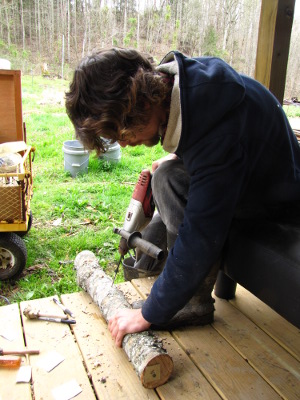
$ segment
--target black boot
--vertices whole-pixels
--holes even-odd
[[[193,325],[205,325],[213,322],[214,318],[214,304],[215,300],[212,296],[212,292],[215,284],[220,266],[220,260],[214,264],[206,278],[190,301],[175,315],[167,325],[167,328],[173,329],[180,326]],[[167,231],[167,241],[168,249],[170,249],[174,246],[177,236],[178,235]]]
[[[210,272],[200,287],[192,298],[167,324],[158,326],[153,324],[150,329],[169,330],[187,326],[193,326],[206,325],[212,323],[214,320],[214,309],[215,311],[214,303],[215,301],[211,294],[215,283],[220,265],[218,261],[212,268]],[[132,304],[132,308],[141,308],[146,300],[139,300]]]
[[[220,267],[220,262],[214,263],[214,265],[208,275],[195,294],[191,299],[169,322],[164,328],[171,329],[177,328],[181,326],[200,325],[204,325],[212,323],[214,320],[214,311],[215,309],[214,304],[215,300],[212,296],[212,292],[216,281],[218,272]]]

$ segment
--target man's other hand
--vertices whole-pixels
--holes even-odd
[[[176,154],[171,153],[157,160],[152,163],[152,172],[153,172],[164,162],[170,160],[176,160],[178,158]]]
[[[150,328],[151,324],[144,319],[142,315],[141,309],[122,309],[117,312],[116,315],[109,320],[108,327],[115,342],[118,347],[122,347],[122,341],[124,336],[129,333],[135,333],[144,331]]]

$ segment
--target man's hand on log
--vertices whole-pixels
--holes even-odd
[[[118,347],[122,347],[122,342],[123,338],[126,334],[133,333],[141,332],[146,330],[150,328],[151,324],[143,318],[142,314],[141,309],[122,309],[117,312],[116,315],[109,320],[108,327],[115,342]]]

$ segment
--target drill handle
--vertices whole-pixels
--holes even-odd
[[[114,233],[118,234],[123,237],[122,238],[126,239],[128,247],[131,248],[137,248],[141,250],[141,251],[155,259],[162,260],[164,257],[164,251],[155,245],[143,239],[142,240],[142,236],[140,232],[136,232],[130,233],[124,229],[114,228]]]
[[[155,208],[152,192],[151,183],[152,176],[150,170],[144,169],[140,174],[138,181],[136,185],[133,194],[131,198],[141,203],[144,214],[146,218],[152,218]]]

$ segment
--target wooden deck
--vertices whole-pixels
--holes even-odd
[[[7,349],[24,348],[24,341],[28,348],[38,348],[41,354],[24,359],[23,364],[30,364],[32,368],[32,379],[30,383],[16,383],[17,369],[0,369],[0,400],[38,400],[55,399],[52,390],[70,381],[79,385],[82,391],[75,398],[79,400],[101,399],[163,399],[168,400],[185,399],[271,399],[300,399],[300,331],[279,316],[243,288],[239,287],[235,301],[228,302],[216,298],[215,322],[211,325],[203,327],[189,327],[169,332],[158,333],[174,363],[174,370],[169,382],[155,390],[143,388],[124,351],[115,347],[98,308],[87,294],[82,292],[61,296],[62,302],[74,312],[77,323],[70,327],[65,324],[25,319],[21,311],[29,304],[43,312],[63,315],[62,311],[54,303],[51,298],[40,299],[21,303],[19,308],[17,304],[0,307],[0,334],[15,336],[13,342],[0,335],[0,348]],[[146,296],[153,282],[152,279],[143,279],[119,285],[130,302]],[[65,359],[50,372],[46,372],[41,363],[54,351]]]

